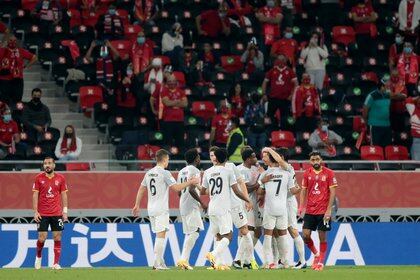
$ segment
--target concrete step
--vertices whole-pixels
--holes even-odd
[[[39,88],[42,90],[49,88],[56,88],[57,86],[55,82],[53,81],[26,81],[25,79],[24,84],[24,88],[30,88],[31,90],[34,88]]]
[[[53,105],[68,105],[69,103],[67,99],[63,97],[43,97],[42,96],[41,101],[48,106]]]
[[[56,128],[62,130],[68,125],[72,125],[77,129],[81,129],[83,126],[83,122],[74,120],[76,121],[59,120],[59,121],[52,119],[52,124],[51,126]]]
[[[27,72],[25,71],[23,76],[25,81],[41,81],[43,75],[42,75],[43,73],[39,71],[31,72]]]
[[[78,113],[60,112],[51,112],[51,118],[58,121],[63,120],[71,121],[75,120],[79,121],[83,121],[84,117],[82,114]]]
[[[82,148],[85,151],[101,151],[106,152],[104,151],[110,152],[114,151],[110,144],[84,144],[84,142]],[[82,140],[83,138],[79,135],[78,133],[78,138],[79,136]],[[81,141],[83,142],[83,140]]]
[[[110,158],[110,153],[107,151],[90,151],[84,150],[83,146],[82,148],[82,152],[79,158],[79,160],[105,160]]]
[[[99,132],[98,129],[94,128],[82,128],[77,131],[77,135],[81,137],[84,136],[100,136],[104,137],[106,135],[104,134]]]
[[[50,105],[48,106],[50,110],[50,113],[62,113],[69,112],[69,105],[65,104],[53,104],[55,105]]]
[[[56,88],[46,88],[42,89],[42,98],[47,97],[63,97],[58,95],[60,91],[60,89]],[[24,90],[23,94],[23,98],[24,100],[31,99],[32,92],[33,88],[26,87]]]
[[[99,139],[98,135],[93,135],[89,136],[79,135],[78,133],[78,135],[82,141],[83,144],[90,145],[98,145]],[[77,134],[77,131],[76,132]]]
[[[44,70],[40,64],[35,64],[33,65],[29,68],[25,69],[24,73],[31,72],[36,72],[45,71],[47,70]]]

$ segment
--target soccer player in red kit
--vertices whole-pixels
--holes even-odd
[[[299,214],[304,215],[303,222],[303,238],[305,243],[315,256],[312,266],[313,270],[323,270],[325,257],[327,250],[327,232],[331,230],[331,212],[336,193],[337,181],[333,171],[321,165],[322,161],[320,153],[315,151],[309,155],[312,167],[305,170],[302,185],[302,190],[300,200]],[[318,232],[320,243],[320,252],[318,252],[311,237],[311,232],[318,230]]]
[[[53,269],[61,269],[59,263],[61,251],[61,238],[64,227],[64,222],[68,220],[68,208],[67,187],[65,179],[63,175],[54,172],[55,166],[54,158],[48,157],[43,160],[43,167],[44,171],[36,176],[33,186],[33,201],[34,219],[37,224],[38,232],[37,250],[35,262],[35,269],[41,269],[42,251],[48,232],[50,226],[53,234],[54,244],[54,260]]]

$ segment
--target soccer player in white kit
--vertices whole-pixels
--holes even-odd
[[[249,200],[239,189],[235,175],[233,171],[225,166],[227,158],[227,152],[225,149],[215,148],[212,152],[215,158],[215,165],[204,172],[202,187],[202,194],[209,194],[210,200],[208,210],[211,231],[216,237],[219,242],[215,246],[213,251],[206,254],[207,259],[215,269],[223,270],[226,267],[221,265],[221,256],[223,252],[228,246],[232,237],[232,216],[230,215],[231,209],[231,189],[242,200],[249,204],[251,204]]]
[[[269,269],[275,269],[277,266],[273,259],[272,242],[273,230],[277,228],[279,236],[278,242],[280,258],[282,259],[286,259],[287,249],[287,240],[286,238],[288,225],[287,206],[287,196],[289,191],[294,194],[298,192],[299,188],[295,187],[292,175],[288,172],[280,168],[279,165],[271,155],[269,152],[263,152],[263,160],[265,164],[269,166],[267,170],[261,174],[259,181],[261,188],[257,191],[261,194],[265,194],[265,201],[263,221],[264,235],[264,239],[263,246],[265,258],[265,264],[264,268]]]
[[[304,241],[299,233],[297,225],[297,221],[298,203],[295,195],[289,192],[287,200],[288,224],[288,231],[294,241],[295,246],[299,257],[299,261],[291,268],[296,269],[304,269],[307,267],[305,257]],[[282,169],[288,171],[292,175],[294,182],[295,186],[299,188],[296,178],[295,172],[293,167],[288,162],[288,148],[280,148],[275,151],[270,148],[265,148],[262,152],[269,152],[274,159],[279,165]],[[279,265],[286,262],[286,260],[279,260]]]
[[[169,188],[175,191],[181,191],[187,187],[199,184],[199,178],[190,178],[184,183],[178,184],[169,171],[165,170],[169,163],[169,152],[163,149],[156,152],[156,159],[157,163],[155,167],[147,171],[140,186],[136,197],[135,204],[132,210],[133,216],[139,216],[140,210],[140,203],[145,191],[147,190],[148,200],[147,209],[151,224],[152,232],[156,234],[154,249],[155,259],[153,269],[158,270],[162,270],[167,269],[163,258],[164,250],[164,246],[166,233],[169,229]]]
[[[200,206],[204,209],[208,208],[201,200],[197,186],[191,186],[180,192],[180,212],[182,220],[183,230],[185,237],[181,255],[181,259],[177,262],[177,266],[188,271],[193,269],[189,263],[190,253],[195,244],[195,243],[199,236],[199,231],[204,229],[204,227],[201,215]],[[185,154],[185,159],[187,163],[187,166],[180,170],[178,174],[177,182],[182,183],[193,177],[201,178],[200,170],[197,168],[200,164],[200,156],[196,149],[190,149]]]

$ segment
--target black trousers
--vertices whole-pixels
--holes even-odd
[[[281,118],[280,123],[280,128],[283,129],[287,126],[287,119],[290,115],[291,102],[289,100],[285,99],[281,99],[269,98],[268,101],[268,105],[267,114],[270,119],[271,119],[273,125],[277,123],[276,117],[275,119],[275,114],[277,110],[280,110],[280,114]]]
[[[163,136],[164,142],[166,145],[175,146],[179,148],[183,148],[184,146],[184,123],[182,122],[167,121],[163,121],[160,123]]]
[[[392,144],[392,132],[391,127],[371,126],[370,125],[371,140],[371,144],[384,147]]]
[[[0,100],[6,103],[11,107],[15,107],[15,103],[22,101],[24,86],[24,84],[23,79],[13,79],[11,80],[0,80]]]
[[[303,132],[308,132],[312,133],[315,129],[317,126],[317,124],[318,118],[314,116],[315,117],[311,117],[301,116],[296,119],[296,121],[295,125],[296,131]]]

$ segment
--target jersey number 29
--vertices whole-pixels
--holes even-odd
[[[220,194],[222,190],[223,185],[223,181],[222,178],[218,177],[216,179],[212,178],[209,181],[209,182],[211,186],[211,194],[212,196],[216,194]]]

